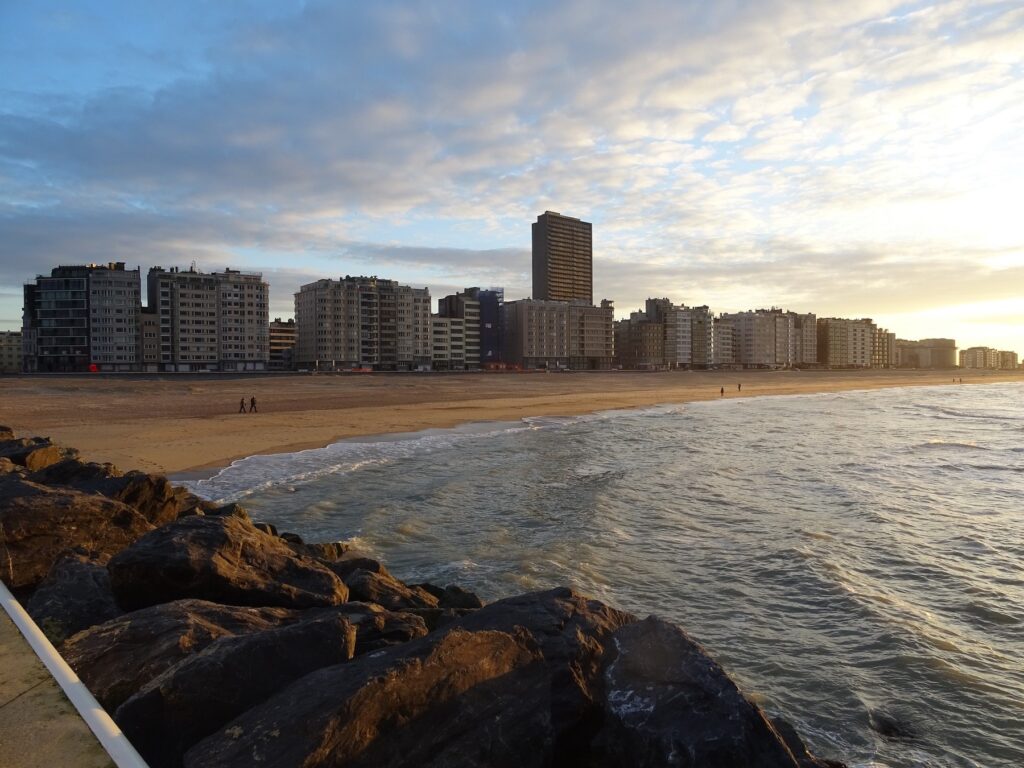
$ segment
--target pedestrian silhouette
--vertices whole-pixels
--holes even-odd
[[[724,387],[721,387],[720,390],[720,396],[724,396]]]
[[[255,397],[251,397],[250,402],[250,412],[257,412],[256,400]]]
[[[737,385],[737,391],[741,391],[742,387],[742,385],[743,384],[739,383]]]
[[[240,400],[239,414],[240,413],[246,413],[246,409],[244,397]]]

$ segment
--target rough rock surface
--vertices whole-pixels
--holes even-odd
[[[654,617],[619,628],[612,636],[604,673],[605,722],[599,739],[607,752],[607,764],[625,767],[636,765],[721,766],[743,766],[749,768],[797,768],[798,762],[760,709],[745,698],[720,667],[682,629]]]
[[[36,437],[15,439],[13,435],[7,439],[0,440],[0,457],[5,457],[31,471],[39,470],[68,458],[77,456],[78,452],[73,449],[64,448],[54,444],[47,438]]]
[[[105,554],[117,553],[153,529],[152,525],[132,507],[121,502],[64,488],[50,488],[27,481],[16,476],[7,476],[0,485],[0,574],[10,589],[24,592],[35,587],[44,579],[60,556],[69,549],[79,547]]]
[[[123,612],[116,603],[110,585],[110,578],[104,562],[109,558],[93,553],[73,552],[58,560],[26,605],[26,610],[52,643],[58,645],[73,634],[120,616]]]
[[[345,579],[352,600],[376,603],[394,611],[427,610],[438,608],[438,599],[421,588],[408,586],[386,572],[377,573],[360,568],[351,572]]]
[[[227,727],[187,751],[184,764],[193,768],[260,764],[312,768],[330,766],[463,765],[516,766],[536,764],[530,757],[542,748],[541,737],[516,718],[501,714],[541,681],[539,653],[525,636],[496,632],[453,631],[431,636],[343,665],[325,668],[308,675],[235,720]]]
[[[294,607],[299,608],[340,604],[348,599],[348,589],[338,577],[318,561],[297,555],[281,540],[256,529],[248,520],[234,515],[186,517],[156,529],[113,558],[109,564],[114,592],[123,608],[131,609],[182,598],[196,598],[237,605]]]
[[[222,605],[199,600],[182,600],[136,611],[83,631],[69,638],[60,649],[61,653],[101,704],[111,713],[125,700],[147,683],[186,657],[200,651],[218,638],[261,631],[297,621],[300,613],[282,608],[252,608]]]
[[[188,748],[293,681],[317,669],[341,663],[353,657],[357,629],[338,611],[325,613],[290,626],[216,640],[200,652],[186,658],[144,686],[116,710],[115,720],[151,768],[173,768],[181,764],[181,757]]]

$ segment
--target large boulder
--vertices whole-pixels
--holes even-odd
[[[12,475],[5,478],[0,487],[0,573],[11,590],[24,595],[39,584],[47,575],[59,557],[74,546],[109,555],[119,552],[153,529],[152,525],[132,507],[121,502],[67,488],[49,488]]]
[[[505,766],[509,768],[539,764],[535,756],[544,753],[543,736],[514,714],[519,699],[544,694],[542,663],[538,650],[524,633],[450,631],[311,673],[233,721],[226,727],[195,745],[185,755],[184,766],[209,768],[260,764],[312,768],[331,766]]]
[[[246,635],[218,639],[198,653],[186,658],[144,686],[116,710],[115,720],[151,768],[176,768],[187,749],[293,681],[319,668],[338,664],[353,658],[357,630],[340,612],[325,612],[296,624]]]
[[[124,474],[110,463],[85,462],[76,458],[68,458],[31,474],[30,479],[41,484],[69,486],[81,491],[100,494],[121,501],[134,507],[155,526],[161,526],[176,519],[185,510],[196,506],[198,499],[186,490],[173,486],[165,476],[134,471]]]
[[[377,603],[390,610],[398,611],[421,610],[432,610],[438,608],[438,599],[422,588],[408,586],[386,572],[374,572],[360,568],[349,573],[345,580],[352,600]]]
[[[340,606],[306,611],[311,615],[340,614],[355,626],[356,636],[354,654],[358,656],[403,643],[424,636],[428,633],[428,627],[421,616],[411,613],[389,611],[374,603],[348,602]]]
[[[300,612],[279,608],[252,608],[220,605],[200,600],[182,600],[132,612],[73,635],[60,648],[62,655],[102,705],[111,713],[122,703],[146,684],[183,659],[202,650],[219,638],[262,631],[295,622],[301,616]]]
[[[36,437],[30,438],[11,438],[0,441],[0,457],[5,457],[31,471],[40,470],[70,457],[76,457],[79,453],[73,449],[68,449],[54,444],[47,438]]]
[[[117,617],[123,613],[115,601],[110,585],[110,579],[105,564],[108,557],[78,550],[66,555],[57,562],[26,604],[26,610],[52,643],[58,645],[72,635],[89,627],[100,624]]]
[[[601,766],[628,768],[632,766],[731,766],[747,768],[798,768],[797,759],[758,706],[747,700],[725,673],[681,628],[652,617],[616,630],[604,659],[604,698],[605,720],[599,742],[605,753]]]
[[[340,578],[318,561],[296,554],[281,540],[256,529],[250,521],[234,515],[185,517],[151,532],[112,559],[109,564],[114,592],[123,608],[132,609],[183,598],[195,598],[236,605],[293,607],[302,608],[340,604],[348,599],[348,590]]]

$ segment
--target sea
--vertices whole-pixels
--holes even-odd
[[[335,443],[322,449],[246,458],[190,486],[207,498],[242,502],[254,516],[311,540],[347,540],[378,557],[403,580],[463,585],[487,600],[565,584],[641,616],[655,614],[680,624],[714,656],[755,702],[793,723],[816,753],[862,767],[1024,766],[1024,384],[951,385],[773,397],[739,397],[562,418],[545,417]]]

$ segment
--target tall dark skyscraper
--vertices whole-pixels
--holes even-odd
[[[567,301],[580,300],[593,304],[592,269],[592,224],[573,217],[564,216],[556,212],[546,211],[532,226],[533,298],[541,300]]]

